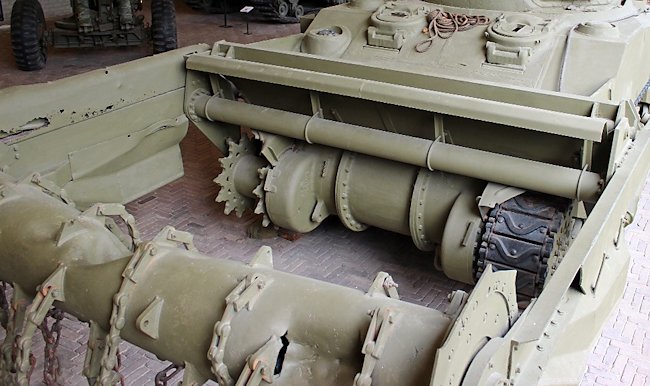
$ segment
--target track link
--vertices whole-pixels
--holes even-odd
[[[531,193],[526,193],[495,206],[489,213],[485,224],[480,245],[478,249],[475,264],[476,277],[479,278],[489,263],[497,270],[517,269],[517,278],[516,283],[518,295],[522,298],[531,298],[537,296],[541,291],[546,275],[548,259],[552,254],[557,234],[564,219],[568,201],[554,197]]]

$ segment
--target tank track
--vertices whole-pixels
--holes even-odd
[[[488,264],[492,264],[495,270],[517,270],[516,287],[520,299],[536,297],[541,291],[546,277],[548,260],[553,252],[556,238],[563,222],[569,201],[553,197],[530,193],[525,193],[496,206],[489,211],[487,219],[484,224],[484,229],[476,255],[475,266],[476,280],[481,276]]]

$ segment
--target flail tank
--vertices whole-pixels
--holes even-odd
[[[0,278],[13,286],[13,300],[2,321],[8,335],[1,347],[0,376],[3,384],[27,384],[31,337],[54,307],[91,324],[84,374],[92,385],[112,385],[119,381],[116,369],[117,346],[123,338],[185,369],[183,385],[201,384],[211,378],[221,385],[515,385],[579,383],[594,340],[624,288],[630,257],[623,239],[624,227],[631,223],[642,184],[650,166],[648,97],[650,17],[645,1],[478,0],[395,1],[357,0],[323,10],[312,20],[304,20],[301,34],[245,45],[226,42],[189,47],[43,85],[21,86],[0,91]],[[124,204],[179,177],[183,173],[179,145],[190,123],[196,125],[222,153],[219,200],[227,213],[257,212],[263,225],[302,233],[314,230],[328,217],[336,217],[354,233],[374,226],[410,237],[417,248],[430,254],[431,265],[453,279],[473,285],[472,292],[454,291],[445,312],[401,301],[389,274],[379,272],[369,291],[363,292],[273,270],[271,249],[262,247],[246,266],[203,255],[194,248],[191,235],[168,227],[152,240],[142,240]]]

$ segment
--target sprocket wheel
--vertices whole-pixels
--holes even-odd
[[[266,179],[266,177],[271,169],[270,167],[264,167],[259,169],[258,173],[261,183],[253,190],[253,194],[258,198],[257,204],[254,210],[254,213],[262,215],[262,227],[268,227],[271,223],[271,222],[266,210],[265,201],[264,186]]]
[[[219,159],[222,166],[222,172],[213,181],[222,186],[216,198],[215,202],[225,202],[224,214],[228,215],[234,210],[237,216],[241,217],[246,209],[254,207],[254,200],[239,193],[236,188],[233,176],[234,166],[244,157],[255,153],[255,148],[247,137],[243,136],[238,143],[230,139],[227,140],[228,148],[228,156]]]

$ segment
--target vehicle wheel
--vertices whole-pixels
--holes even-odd
[[[296,5],[294,9],[294,16],[297,18],[304,16],[304,7],[301,5]]]
[[[26,71],[32,71],[42,69],[45,65],[47,57],[47,45],[44,37],[46,25],[42,8],[40,4],[37,0],[17,0],[12,7],[11,18],[11,44],[16,63],[19,69]]]
[[[152,16],[151,34],[153,43],[153,48],[154,54],[168,51],[177,48],[177,37],[175,15],[175,9],[173,0],[152,0],[151,8]]]
[[[278,14],[282,17],[286,17],[288,15],[289,11],[289,4],[285,1],[281,1],[278,3],[277,10]]]

